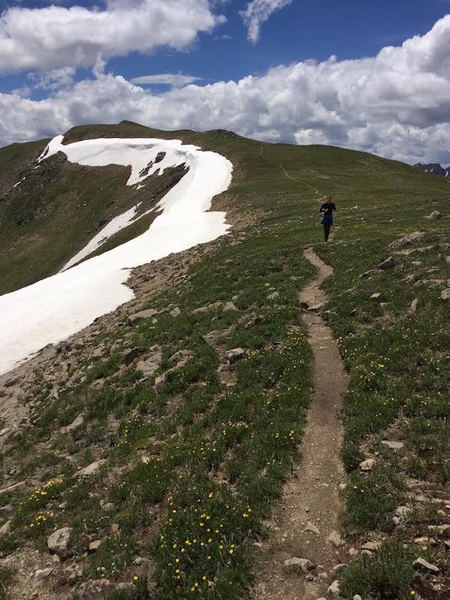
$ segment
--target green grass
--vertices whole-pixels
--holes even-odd
[[[301,254],[309,243],[336,271],[327,282],[329,319],[351,378],[343,415],[345,431],[343,460],[349,474],[344,525],[355,540],[371,531],[392,541],[380,555],[361,559],[344,572],[342,583],[346,599],[365,588],[372,599],[404,597],[412,589],[408,546],[415,533],[414,514],[399,532],[392,518],[396,507],[406,501],[405,478],[413,476],[437,485],[448,481],[448,407],[445,394],[448,377],[448,305],[439,300],[440,287],[404,284],[404,276],[450,278],[445,235],[448,219],[432,222],[422,218],[437,207],[446,216],[450,188],[446,182],[402,164],[351,151],[317,146],[301,147],[262,144],[222,132],[176,132],[184,141],[224,153],[236,166],[234,183],[214,204],[235,217],[237,231],[211,245],[210,251],[188,269],[187,277],[139,301],[160,311],[156,318],[128,325],[125,318],[115,330],[100,330],[96,338],[71,354],[72,367],[58,385],[58,399],[51,398],[51,386],[41,381],[31,426],[16,438],[10,451],[23,475],[43,482],[61,475],[62,481],[46,496],[3,499],[18,504],[12,531],[0,544],[1,555],[27,542],[42,548],[48,528],[74,527],[74,562],[82,565],[85,578],[104,574],[117,582],[139,577],[134,590],[115,593],[114,598],[144,598],[146,570],[136,559],[143,556],[152,562],[152,598],[186,598],[195,593],[206,599],[243,599],[252,583],[255,568],[254,541],[265,535],[263,520],[270,515],[301,446],[311,383],[311,354],[298,308],[297,293],[315,273]],[[422,229],[433,248],[417,255],[397,256],[399,266],[367,280],[358,276],[388,256],[387,244],[404,233]],[[202,339],[207,332],[232,328],[220,352],[240,346],[249,351],[235,366],[236,385],[227,388],[219,379],[220,353]],[[124,366],[124,356],[133,348],[149,348],[156,345],[162,347],[162,365],[151,380],[143,380],[135,362]],[[318,213],[320,197],[332,193],[338,206],[338,227],[329,245],[322,244]],[[129,123],[118,126],[89,126],[71,131],[70,142],[91,135],[143,135],[145,129]],[[194,356],[184,367],[170,374],[156,391],[151,384],[170,366],[168,358],[181,349],[191,350]],[[73,471],[101,457],[107,460],[99,475],[85,481],[72,478]],[[223,312],[221,308],[194,314],[199,306],[232,300],[239,311]],[[398,455],[379,444],[383,438],[404,441],[404,448]],[[357,465],[369,454],[377,458],[372,473],[362,475]],[[60,431],[82,413],[84,424],[71,434]],[[384,294],[388,303],[383,307],[368,300],[375,290]],[[93,539],[104,540],[97,554],[84,554]],[[420,299],[416,315],[408,315],[408,306],[414,297]],[[439,515],[429,513],[420,524],[439,524]],[[174,318],[164,308],[176,304],[182,315]],[[92,360],[91,352],[102,345],[104,358]],[[29,530],[40,514],[48,519],[39,518],[38,535]],[[70,253],[64,241],[58,260]],[[276,300],[267,299],[274,290],[280,294]]]

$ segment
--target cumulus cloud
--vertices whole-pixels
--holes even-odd
[[[195,40],[198,33],[210,31],[225,19],[221,16],[213,14],[208,0],[106,0],[103,10],[96,8],[53,6],[30,9],[19,7],[11,8],[0,14],[0,72],[11,72],[37,70],[53,70],[65,67],[89,67],[95,64],[99,56],[106,58],[126,55],[133,51],[147,53],[159,46],[168,46],[177,50],[185,49]]]
[[[143,85],[168,85],[172,87],[179,88],[184,86],[201,80],[201,78],[189,75],[185,75],[180,73],[174,74],[165,73],[167,74],[159,74],[136,77],[130,80],[132,84]]]
[[[450,162],[449,146],[450,132],[450,14],[439,21],[427,34],[409,39],[401,47],[386,47],[374,58],[339,61],[334,56],[323,62],[305,61],[273,68],[261,76],[249,76],[237,81],[219,82],[204,86],[193,84],[159,94],[127,81],[122,77],[97,71],[97,79],[83,81],[57,91],[48,98],[39,102],[12,94],[0,94],[0,139],[3,143],[46,136],[65,131],[74,124],[90,122],[116,122],[122,119],[130,119],[155,127],[171,129],[186,128],[201,130],[227,128],[246,136],[264,140],[297,143],[325,143],[364,150],[410,162],[436,160],[446,163]]]
[[[261,25],[269,19],[273,13],[287,6],[292,3],[292,0],[252,0],[247,6],[245,10],[240,12],[248,31],[248,39],[255,44],[259,39]]]

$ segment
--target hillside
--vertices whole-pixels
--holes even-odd
[[[213,200],[212,211],[225,211],[230,232],[212,241],[133,269],[128,283],[136,297],[60,344],[48,347],[28,363],[0,377],[0,598],[8,598],[199,598],[222,599],[295,597],[316,599],[332,593],[346,599],[446,598],[450,581],[448,566],[450,507],[448,458],[449,304],[450,267],[448,182],[401,163],[335,147],[264,144],[225,131],[160,133],[126,121],[118,125],[76,127],[65,135],[64,144],[95,138],[175,138],[221,154],[233,164],[233,180],[228,190]],[[181,174],[172,172],[148,180],[141,190],[125,186],[131,169],[117,166],[90,167],[69,163],[60,153],[33,169],[48,140],[0,149],[0,293],[10,292],[56,273],[112,219],[143,200],[152,208]],[[343,409],[328,440],[329,413],[318,414],[325,433],[313,442],[338,458],[341,466],[324,481],[306,463],[312,410],[317,403],[318,355],[327,347],[331,326],[346,372]],[[314,501],[292,514],[296,496],[290,492],[305,485],[306,470],[317,497],[333,499],[331,521],[338,523],[339,539],[327,542],[331,522],[314,523]],[[331,193],[338,208],[332,240],[324,245],[318,212],[321,199]],[[321,283],[322,302],[310,310],[319,288],[311,286],[318,273],[303,250],[310,247],[335,271]],[[117,247],[148,229],[149,221],[138,222],[102,250]],[[300,548],[288,536],[318,525]],[[324,330],[318,343],[311,339],[311,313]],[[311,568],[302,563],[283,564],[294,547],[296,556],[317,563]],[[422,234],[409,241],[392,243],[417,230]],[[390,269],[376,268],[391,255]],[[299,520],[285,523],[283,514]]]

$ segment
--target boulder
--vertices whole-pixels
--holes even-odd
[[[207,312],[213,310],[217,310],[222,307],[223,302],[219,301],[217,302],[211,303],[204,306],[198,308],[192,311],[192,314],[198,314]]]
[[[102,464],[103,464],[107,461],[104,460],[100,460],[92,463],[86,467],[76,472],[73,476],[74,478],[85,477],[91,476],[97,474]]]
[[[36,570],[34,574],[34,578],[38,581],[41,581],[48,578],[52,573],[53,572],[53,568],[46,568],[44,569],[40,569]]]
[[[92,541],[89,545],[89,552],[95,552],[98,550],[102,543],[102,540],[94,540],[96,541]]]
[[[237,310],[239,310],[235,305],[234,303],[230,301],[231,302],[226,302],[223,308],[223,312],[239,311]]]
[[[376,303],[380,303],[384,302],[384,298],[382,294],[380,293],[374,293],[370,296],[369,300]]]
[[[307,523],[304,531],[308,531],[313,533],[317,535],[320,535],[320,531],[313,523],[308,521]]]
[[[450,288],[446,288],[448,289],[443,290],[440,296],[441,300],[445,301],[449,301],[450,299]]]
[[[273,292],[267,296],[267,299],[270,300],[275,300],[279,298],[280,294],[278,291],[275,291]]]
[[[231,363],[233,363],[243,358],[248,354],[248,350],[240,347],[229,350],[226,354],[226,359]]]
[[[128,323],[133,326],[137,321],[144,319],[148,319],[153,317],[158,314],[158,311],[154,309],[149,309],[141,311],[140,311],[128,317]]]
[[[334,547],[338,548],[342,546],[344,542],[343,541],[341,537],[337,531],[332,531],[328,537],[327,538],[328,542],[330,542]]]
[[[370,458],[363,461],[361,462],[359,466],[362,471],[367,472],[371,471],[376,462],[374,458]]]
[[[8,520],[0,529],[0,539],[5,536],[9,534],[11,526],[11,520]]]
[[[61,432],[64,433],[69,433],[73,431],[82,425],[83,425],[84,421],[84,417],[82,415],[78,415],[70,424],[66,426],[61,428]]]
[[[411,303],[408,309],[408,313],[411,314],[415,314],[417,310],[418,302],[418,298],[415,298]]]
[[[69,556],[70,552],[69,548],[71,539],[72,528],[66,527],[56,531],[50,535],[47,541],[47,545],[50,552],[53,553],[62,558]]]
[[[18,483],[17,483],[5,488],[1,489],[0,490],[0,495],[5,494],[19,494],[27,492],[29,488],[27,482],[23,481]]]
[[[397,451],[403,449],[404,445],[404,443],[395,441],[383,440],[381,444],[395,451]]]
[[[222,330],[214,330],[202,336],[202,339],[207,343],[212,346],[217,346],[228,338],[233,333],[234,327],[232,327]]]
[[[366,279],[370,278],[374,275],[380,273],[380,270],[378,269],[371,269],[359,275],[359,278],[362,279]]]
[[[169,312],[170,316],[174,317],[174,318],[178,317],[182,314],[180,308],[178,307],[176,307]]]
[[[388,250],[394,250],[406,247],[419,242],[423,241],[425,234],[422,232],[417,231],[406,235],[392,242],[388,246]]]
[[[377,268],[381,270],[386,270],[394,268],[397,264],[397,261],[391,256],[386,259],[380,263],[378,264]]]
[[[150,377],[156,372],[160,365],[162,358],[162,353],[160,347],[153,347],[153,352],[148,358],[138,361],[136,365],[136,369],[142,372],[145,377]]]
[[[375,552],[379,550],[381,546],[381,543],[376,541],[369,541],[362,545],[361,549],[367,551],[371,552]]]
[[[115,586],[111,582],[109,579],[104,578],[96,580],[88,581],[82,584],[79,589],[76,597],[80,600],[102,600],[115,590]]]
[[[442,218],[442,214],[437,210],[435,210],[425,217],[425,218],[429,220],[438,220]]]
[[[184,349],[177,352],[169,358],[169,363],[175,365],[179,368],[184,366],[191,360],[195,357],[195,354],[192,350]]]
[[[146,350],[146,348],[142,347],[136,347],[126,352],[126,353],[123,357],[123,363],[127,366],[128,366],[137,358],[143,354]]]
[[[340,592],[339,585],[339,581],[337,580],[335,580],[329,587],[327,591],[327,594],[332,597],[339,597],[339,590]]]
[[[430,573],[437,574],[440,572],[439,568],[422,558],[417,558],[413,563],[413,565],[414,569],[424,571]]]
[[[315,569],[316,565],[311,561],[307,559],[301,558],[293,557],[284,561],[284,567],[290,570],[300,570],[304,573],[308,573],[310,571]]]

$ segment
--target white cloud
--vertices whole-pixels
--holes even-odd
[[[376,57],[354,60],[338,61],[335,56],[321,63],[310,61],[275,67],[260,77],[249,76],[237,81],[219,82],[204,86],[192,84],[157,95],[120,77],[97,71],[97,79],[80,82],[56,92],[49,98],[38,102],[12,94],[0,94],[0,141],[4,143],[40,137],[64,131],[74,124],[90,122],[116,122],[122,119],[130,119],[155,127],[171,129],[186,128],[201,130],[216,128],[230,129],[246,136],[264,140],[298,143],[323,143],[356,148],[412,162],[435,159],[445,163],[450,162],[450,51],[450,14],[436,23],[432,30],[423,36],[409,39],[400,47],[386,47]]]
[[[4,11],[0,16],[0,73],[35,70],[52,70],[64,67],[89,67],[94,65],[100,56],[104,58],[126,55],[133,51],[147,53],[159,46],[168,46],[177,50],[184,49],[194,42],[198,33],[211,31],[215,26],[224,21],[223,17],[213,14],[208,0],[107,0],[104,9],[95,8],[53,6],[31,9],[17,7]]]
[[[189,75],[185,75],[180,73],[174,74],[165,73],[167,74],[159,74],[136,77],[130,80],[132,84],[141,85],[168,85],[172,87],[179,88],[184,86],[201,80],[201,78]]]
[[[259,39],[261,25],[269,19],[273,13],[287,6],[292,3],[292,0],[251,0],[248,4],[245,10],[240,12],[241,17],[242,17],[247,28],[249,40],[253,43],[256,43]]]

